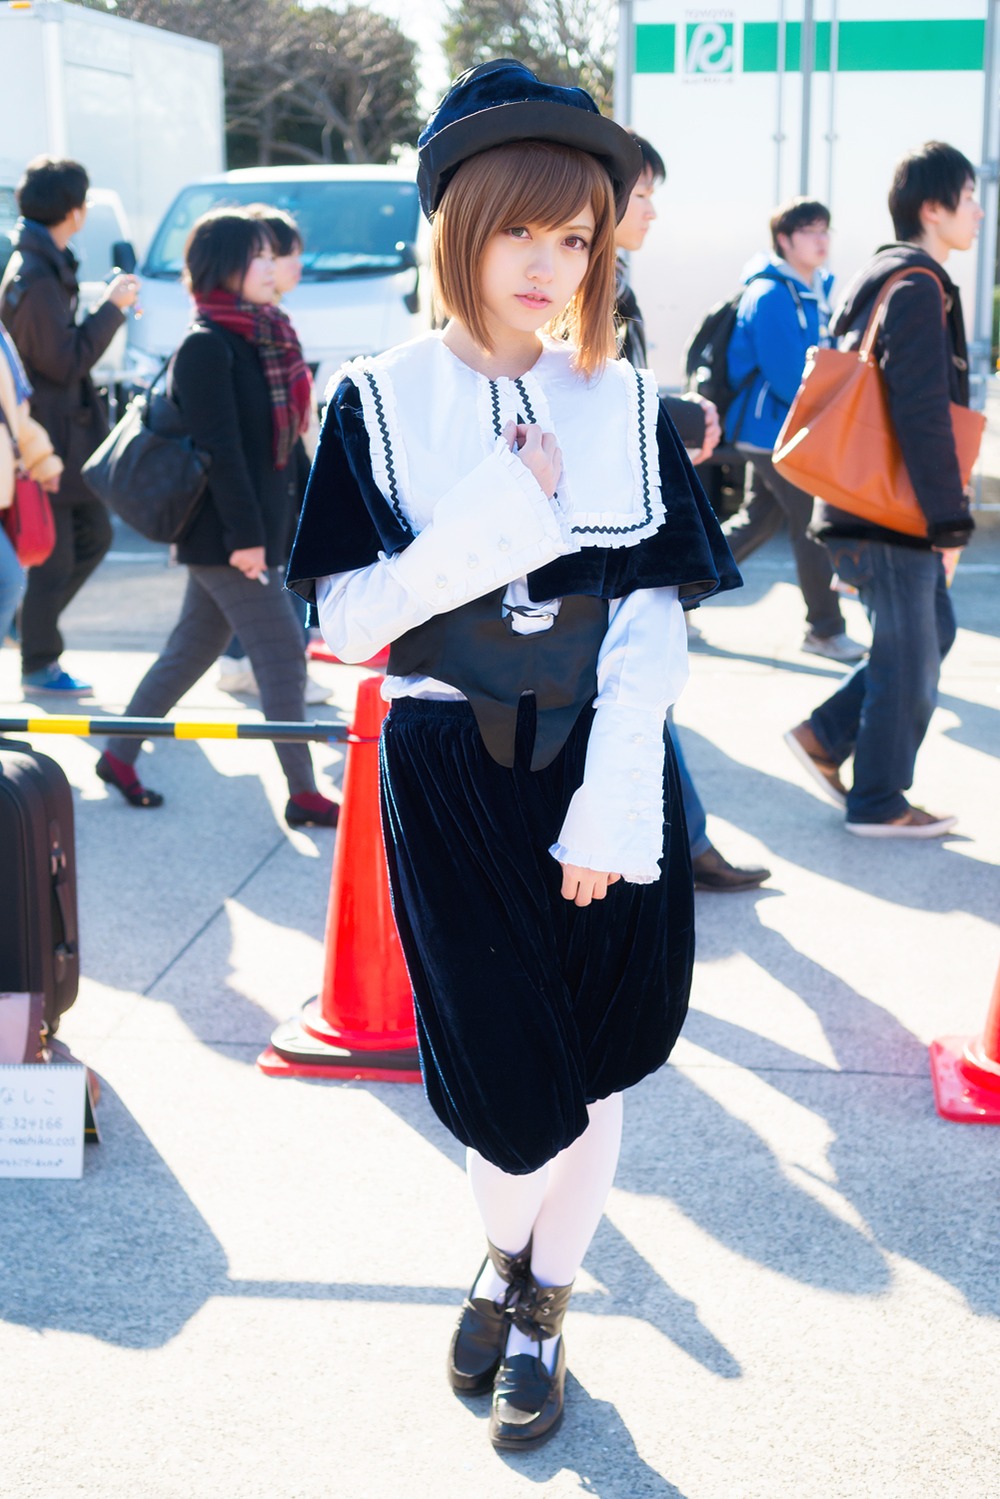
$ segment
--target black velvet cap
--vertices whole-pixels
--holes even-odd
[[[419,137],[418,187],[423,211],[430,219],[455,171],[466,159],[490,148],[518,140],[550,140],[582,150],[598,159],[611,176],[616,204],[616,219],[620,221],[627,207],[630,193],[642,170],[642,155],[633,138],[615,122],[601,115],[592,97],[583,89],[542,83],[525,65],[513,59],[498,59],[468,70],[455,81]]]

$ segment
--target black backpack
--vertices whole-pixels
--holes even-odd
[[[737,387],[730,385],[727,369],[727,355],[743,294],[747,287],[758,279],[783,280],[795,300],[800,320],[805,319],[800,297],[791,282],[764,269],[750,277],[732,297],[713,305],[691,337],[685,351],[686,389],[714,402],[723,420],[734,401],[750,386],[758,372],[756,368],[750,370]]]

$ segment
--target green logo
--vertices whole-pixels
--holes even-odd
[[[733,24],[710,20],[687,24],[686,32],[685,72],[690,75],[717,77],[734,73]]]

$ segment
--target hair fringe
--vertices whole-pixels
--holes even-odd
[[[547,325],[546,332],[575,344],[574,365],[588,378],[600,371],[608,359],[617,357],[613,316],[615,203],[610,177],[594,156],[574,148],[541,140],[505,144],[475,155],[462,164],[449,184],[433,221],[431,264],[437,298],[443,310],[463,323],[478,346],[492,352],[481,309],[480,265],[488,242],[502,229],[522,224],[537,224],[549,229],[568,222],[583,203],[590,203],[596,220],[584,279],[568,306]]]

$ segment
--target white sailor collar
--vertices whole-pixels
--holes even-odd
[[[563,473],[555,501],[560,514],[578,546],[631,547],[656,533],[664,519],[656,436],[658,394],[654,376],[623,361],[609,361],[602,373],[589,381],[571,367],[572,348],[548,338],[534,367],[516,380],[483,376],[456,357],[435,331],[374,357],[359,358],[341,367],[330,387],[350,378],[360,392],[374,479],[399,520],[416,534],[430,521],[435,501],[476,463],[494,452],[509,420],[534,422],[554,433],[563,456]],[[452,440],[442,441],[442,413],[451,424]],[[459,422],[461,442],[453,430]]]

